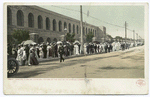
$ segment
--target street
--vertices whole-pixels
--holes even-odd
[[[65,62],[60,63],[57,59],[57,61],[41,62],[39,65],[35,66],[36,65],[30,66],[20,66],[17,74],[13,76],[10,77],[13,78],[85,78],[83,77],[92,78],[144,78],[144,46],[140,46],[138,47],[130,48],[129,50],[113,52],[100,54],[86,56],[70,58],[71,59],[66,59]]]

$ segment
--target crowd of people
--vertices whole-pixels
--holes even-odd
[[[63,56],[68,57],[68,56],[77,55],[81,54],[80,43],[78,42],[71,43],[69,42],[63,42],[59,41],[61,42],[44,43],[40,44],[33,43],[35,44],[19,44],[16,49],[16,47],[15,45],[11,46],[8,44],[8,54],[10,55],[14,55],[20,66],[21,65],[37,65],[39,64],[38,60],[41,59],[46,58],[50,58],[59,57],[61,62],[65,60]],[[92,54],[103,53],[107,53],[115,51],[123,50],[128,49],[131,47],[137,46],[139,45],[134,43],[116,42],[110,43],[106,42],[102,43],[94,43],[90,42],[92,43],[85,43],[84,46],[84,54]]]

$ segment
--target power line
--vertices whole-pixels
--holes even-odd
[[[122,26],[117,25],[104,21],[99,19],[95,17],[89,15],[89,17],[93,18],[94,19],[98,20],[107,24],[115,26],[122,28],[125,28]],[[54,6],[53,4],[53,7],[61,8],[64,9],[77,12],[80,12],[80,11],[72,9],[62,7],[58,6]],[[87,13],[82,12],[84,15],[87,15]]]
[[[117,27],[124,28],[125,27],[114,24],[104,21],[90,15],[88,16],[96,20],[100,21],[109,25],[116,26]],[[76,10],[62,7],[58,6],[51,5],[54,7],[55,7],[68,10],[77,12],[81,12],[79,10]],[[132,32],[134,31],[128,28],[126,28],[126,29]],[[82,13],[85,15],[87,15],[87,13],[83,12]]]

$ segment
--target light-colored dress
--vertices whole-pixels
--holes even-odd
[[[84,54],[87,54],[87,47],[86,49],[87,45],[84,44]]]
[[[49,55],[51,46],[48,45],[47,48],[47,58],[49,58]]]
[[[79,55],[79,49],[78,45],[74,45],[74,49],[75,55]]]
[[[43,58],[44,54],[43,56],[43,51],[41,46],[39,49],[40,51],[39,56],[40,54],[40,58]]]
[[[23,65],[23,49],[19,48],[21,49],[18,49],[17,53],[17,57],[16,60],[18,61],[19,65]]]

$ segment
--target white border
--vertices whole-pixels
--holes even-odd
[[[145,74],[148,74],[148,60],[149,58],[148,58],[148,53],[145,53],[145,57],[146,59],[145,60],[147,60],[146,63],[147,65],[145,65],[147,69],[146,69]],[[147,20],[147,22],[145,22],[145,25],[147,25],[147,26],[145,26],[145,29],[147,29],[146,33],[147,32],[147,34],[145,34],[145,40],[148,40],[149,38],[148,38],[148,20]],[[149,45],[149,41],[145,41],[145,44],[146,46],[145,46],[145,51],[148,51],[148,45]],[[148,75],[146,75],[146,80],[148,79]],[[110,81],[112,81],[112,80],[115,81],[116,79],[111,79]],[[4,32],[4,38],[6,38],[6,36]],[[146,15],[146,17],[144,17],[148,19],[148,16]],[[131,78],[129,82],[131,81],[132,84],[131,85],[133,84],[131,80],[132,80]],[[105,79],[101,79],[101,80],[106,81]],[[66,85],[68,85],[69,82],[68,81]],[[127,88],[126,84],[124,87],[126,87]],[[6,17],[7,15],[3,17]],[[6,18],[5,18],[5,21],[6,21]],[[6,56],[3,57],[6,58]],[[97,79],[94,79],[96,81]],[[101,81],[98,81],[98,83]],[[149,83],[146,81],[146,83]],[[117,83],[117,86],[119,83]],[[124,81],[127,80],[125,79]],[[6,48],[6,46],[4,48]],[[117,79],[118,81],[119,79]],[[109,81],[108,83],[110,83]],[[135,90],[136,91],[137,88]],[[139,91],[138,93],[140,93]],[[5,14],[2,14],[5,15]],[[7,28],[4,26],[4,27]],[[135,79],[132,79],[135,80]],[[20,81],[23,82],[23,81]],[[61,88],[61,87],[58,87]],[[144,89],[141,89],[144,90]],[[30,93],[30,92],[27,92]],[[112,92],[114,92],[112,91]],[[147,6],[148,7],[148,6]],[[147,14],[147,13],[146,14]],[[6,23],[6,22],[5,22]],[[4,25],[5,25],[5,24]],[[5,49],[4,49],[5,50]],[[5,78],[4,78],[5,79]],[[137,79],[136,79],[137,80]],[[133,81],[134,82],[134,81]],[[60,83],[60,82],[59,82]],[[72,83],[72,82],[71,82]],[[84,82],[83,82],[84,83]],[[137,90],[138,91],[138,90]],[[133,91],[132,91],[133,92]],[[130,93],[129,94],[130,94]]]

